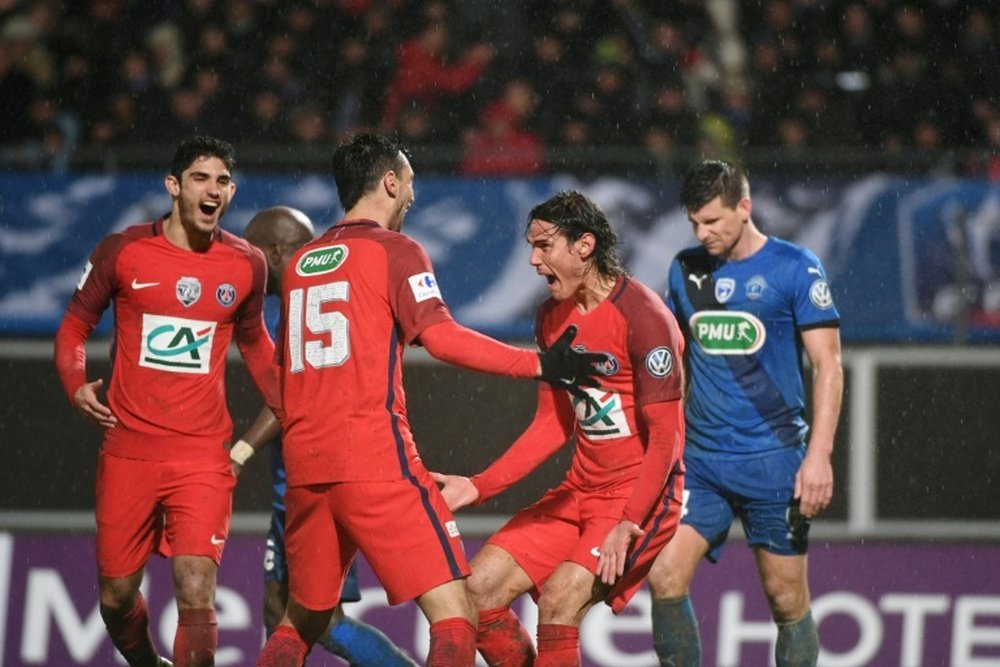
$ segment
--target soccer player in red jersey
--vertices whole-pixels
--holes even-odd
[[[596,384],[594,363],[605,360],[603,355],[577,352],[568,346],[575,332],[567,331],[544,353],[508,346],[456,324],[441,296],[428,255],[417,242],[400,233],[404,216],[414,200],[414,172],[402,146],[383,136],[362,133],[336,149],[332,168],[345,217],[317,239],[301,248],[291,259],[282,278],[282,320],[278,336],[284,406],[283,454],[286,467],[286,542],[290,595],[284,618],[257,659],[260,667],[301,665],[314,642],[326,629],[354,555],[360,548],[394,604],[414,598],[430,623],[429,665],[440,667],[472,666],[475,658],[476,614],[464,580],[469,572],[456,522],[421,460],[407,420],[401,365],[404,346],[420,342],[434,358],[474,370],[522,378],[538,378],[566,386]]]
[[[642,583],[656,556],[677,530],[683,487],[683,339],[677,323],[658,295],[625,273],[616,255],[617,238],[601,208],[579,192],[561,192],[530,211],[526,237],[532,249],[530,262],[548,283],[551,297],[538,309],[535,338],[544,350],[567,325],[579,328],[575,346],[607,353],[599,388],[583,388],[567,392],[540,385],[535,419],[507,451],[483,472],[471,478],[433,473],[451,510],[487,500],[521,479],[574,437],[576,444],[570,469],[561,484],[509,520],[472,560],[469,588],[479,613],[478,648],[489,665],[580,665],[578,627],[589,608],[603,600],[618,614]],[[539,604],[537,658],[530,638],[510,608],[512,601],[529,591]]]
[[[157,655],[148,628],[148,614],[140,588],[146,562],[153,552],[171,558],[179,623],[173,649],[177,667],[212,665],[218,637],[214,608],[216,576],[228,532],[235,478],[225,446],[231,438],[232,422],[225,402],[224,371],[227,351],[234,338],[255,383],[269,405],[280,412],[273,343],[261,317],[267,266],[261,252],[245,241],[220,229],[219,224],[237,188],[233,181],[234,151],[227,142],[201,135],[179,143],[165,186],[173,201],[169,215],[104,237],[92,254],[55,337],[55,361],[66,395],[79,411],[106,430],[97,472],[96,507],[100,610],[113,643],[129,664],[138,667],[171,664]],[[85,343],[108,306],[114,304],[113,368],[105,405],[99,395],[104,379],[87,380]]]

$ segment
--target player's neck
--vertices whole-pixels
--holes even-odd
[[[766,244],[767,236],[759,231],[755,226],[752,221],[747,221],[747,227],[739,240],[727,257],[727,261],[738,261],[747,259],[756,253]]]
[[[607,277],[594,273],[588,275],[577,290],[573,297],[578,310],[583,313],[590,312],[598,307],[610,294],[617,283],[617,277]]]
[[[196,252],[204,252],[209,248],[214,239],[216,233],[214,229],[210,232],[205,232],[195,229],[190,229],[183,224],[179,214],[175,211],[163,221],[163,234],[170,243],[181,249]]]

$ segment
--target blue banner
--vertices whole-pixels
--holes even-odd
[[[846,342],[947,342],[962,334],[970,340],[1000,341],[1000,188],[979,182],[936,179],[910,180],[875,173],[854,180],[827,178],[798,182],[787,178],[755,176],[752,195],[754,219],[764,231],[810,248],[824,261],[843,320],[843,337]],[[634,276],[662,294],[670,261],[679,250],[696,242],[678,201],[680,182],[602,178],[583,180],[568,176],[532,179],[421,178],[418,173],[416,203],[407,216],[404,231],[424,245],[432,259],[444,295],[458,321],[495,336],[513,340],[531,340],[534,310],[547,294],[546,285],[528,263],[529,248],[522,238],[530,208],[562,189],[580,189],[602,205],[621,237],[624,262]],[[0,336],[52,336],[93,247],[106,234],[167,213],[171,205],[160,174],[0,175]],[[290,175],[237,174],[238,191],[223,225],[239,235],[257,209],[280,204],[302,208],[322,230],[342,215],[332,178],[316,174]],[[106,320],[99,333],[109,333]]]

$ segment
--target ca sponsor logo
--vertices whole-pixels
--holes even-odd
[[[446,531],[450,537],[460,537],[460,532],[455,521],[447,521],[445,524]]]
[[[621,396],[615,391],[609,391],[603,388],[581,388],[586,397],[572,396],[572,401],[580,431],[589,439],[593,441],[624,437],[632,434],[622,406]]]
[[[757,352],[765,342],[767,332],[762,322],[751,313],[740,311],[717,311],[710,310],[697,312],[690,320],[690,330],[701,348],[708,354],[719,355],[747,355]]]
[[[325,247],[311,250],[302,255],[296,265],[296,273],[301,276],[311,276],[329,273],[340,267],[346,259],[349,253],[348,247],[341,244]]]
[[[211,351],[216,326],[216,322],[144,314],[139,364],[144,367],[177,373],[208,374],[210,369]]]

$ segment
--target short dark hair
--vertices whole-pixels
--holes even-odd
[[[741,199],[750,195],[749,182],[744,172],[733,164],[722,160],[705,160],[691,169],[684,178],[681,194],[682,205],[689,212],[696,211],[715,198],[720,197],[722,203],[729,208],[735,208]]]
[[[202,135],[197,135],[183,140],[176,149],[172,164],[170,173],[179,180],[182,174],[193,162],[202,157],[215,157],[221,160],[226,166],[230,173],[235,169],[235,151],[232,145],[224,140]]]
[[[619,240],[603,210],[593,201],[578,191],[562,191],[536,206],[529,211],[526,233],[533,220],[542,220],[551,224],[572,244],[586,233],[592,233],[596,240],[594,252],[591,257],[600,275],[607,277],[617,277],[625,272],[617,252]]]
[[[345,212],[353,208],[363,196],[374,189],[383,175],[388,171],[393,170],[399,171],[403,165],[402,157],[409,157],[406,149],[403,144],[386,136],[370,133],[362,133],[356,135],[338,147],[334,153],[332,161],[333,172],[340,202]]]

